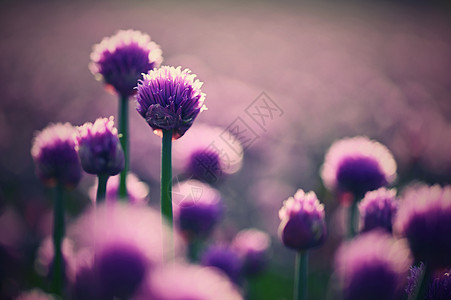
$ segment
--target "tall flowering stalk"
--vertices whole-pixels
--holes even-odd
[[[125,162],[124,168],[121,173],[118,194],[120,198],[127,198],[126,178],[129,167],[128,142],[128,101],[129,97],[136,93],[135,86],[142,73],[146,73],[154,68],[159,67],[163,59],[161,50],[159,46],[151,40],[150,36],[139,31],[131,30],[120,30],[113,36],[104,38],[99,44],[94,45],[91,57],[90,69],[97,79],[103,81],[106,85],[107,89],[114,91],[119,95],[119,131],[121,144],[124,152]]]
[[[161,174],[161,212],[172,227],[173,223],[172,202],[172,141],[181,137],[189,129],[200,112],[206,109],[204,104],[205,94],[201,92],[201,87],[203,83],[196,79],[196,75],[192,74],[189,69],[181,70],[181,66],[176,68],[167,66],[164,66],[158,69],[155,69],[143,75],[143,79],[139,81],[137,89],[137,111],[144,118],[155,133],[162,137]]]
[[[326,229],[324,207],[318,200],[316,195],[313,191],[306,193],[300,188],[294,196],[285,201],[279,212],[281,223],[279,227],[279,236],[286,247],[297,250],[295,266],[294,300],[306,300],[308,297],[307,287],[308,288],[307,280],[308,274],[308,250],[312,248],[320,246],[324,243],[326,236]]]
[[[110,119],[104,118],[99,118],[93,123],[88,122],[78,128],[78,133],[76,137],[76,148],[78,152],[83,169],[90,174],[94,174],[98,176],[98,187],[96,199],[97,202],[104,201],[106,194],[106,187],[109,176],[117,175],[124,167],[125,162],[124,155],[118,136],[117,130],[114,126],[114,119],[111,115]]]
[[[38,132],[33,142],[31,152],[35,165],[36,174],[46,185],[55,187],[54,215],[53,232],[54,257],[53,264],[53,289],[56,294],[62,295],[63,289],[63,279],[64,269],[62,251],[62,243],[65,233],[64,207],[63,194],[65,188],[73,188],[78,184],[81,178],[81,171],[80,162],[75,147],[75,142],[73,136],[75,132],[75,128],[69,123],[62,124],[58,123],[50,125],[40,132]]]
[[[383,145],[378,142],[363,136],[357,136],[359,137],[347,138],[334,142],[326,154],[324,163],[322,167],[321,174],[324,183],[327,188],[336,192],[344,198],[350,199],[348,223],[348,237],[351,238],[355,236],[358,227],[357,223],[358,219],[358,202],[362,199],[366,192],[374,190],[392,183],[396,177],[396,163],[390,151]],[[347,195],[351,197],[343,197]]]

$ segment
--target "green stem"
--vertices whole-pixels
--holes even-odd
[[[201,240],[197,238],[194,238],[188,242],[188,258],[190,262],[194,263],[198,261],[200,246],[201,248]]]
[[[307,300],[308,290],[307,280],[308,274],[308,251],[300,251],[296,254],[295,269],[294,295],[293,298],[295,300]]]
[[[424,270],[423,270],[421,279],[420,284],[417,289],[415,295],[416,296],[412,299],[420,300],[421,298],[421,300],[426,298],[427,290],[431,274],[431,271],[427,264],[424,264]]]
[[[128,141],[128,97],[124,96],[120,96],[119,103],[119,128],[120,140],[121,144],[124,154],[124,158],[125,162],[123,171],[120,174],[120,179],[118,193],[119,199],[123,199],[127,198],[128,194],[127,195],[126,179],[129,166]]]
[[[63,197],[63,187],[62,183],[58,182],[56,188],[55,194],[54,213],[53,236],[54,251],[53,270],[53,287],[54,293],[61,296],[63,289],[63,272],[64,268],[63,264],[62,247],[62,243],[65,232],[64,208]]]
[[[356,236],[356,222],[358,215],[358,208],[357,203],[358,205],[357,199],[355,199],[349,208],[348,219],[348,238],[351,239]]]
[[[108,175],[98,175],[98,185],[96,197],[96,203],[97,205],[103,202],[105,202],[104,201],[106,197],[106,188],[109,177]]]
[[[171,160],[172,137],[172,130],[163,130],[162,145],[162,154],[161,177],[161,213],[164,219],[165,218],[171,229],[170,237],[167,238],[168,256],[171,260],[173,256],[173,247],[172,228],[173,224],[172,201],[172,164]]]

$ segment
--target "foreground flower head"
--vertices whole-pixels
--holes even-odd
[[[31,152],[35,165],[35,170],[38,177],[47,185],[55,185],[58,181],[67,186],[76,186],[79,182],[81,178],[81,171],[80,162],[75,147],[75,142],[73,136],[76,131],[74,127],[68,123],[59,123],[55,124],[51,124],[41,131],[37,133],[33,141]]]
[[[390,151],[383,145],[366,137],[358,136],[360,137],[346,138],[338,141],[333,144],[327,152],[321,172],[321,176],[326,187],[331,190],[335,190],[341,192],[351,192],[355,197],[360,198],[368,191],[377,189],[390,183],[396,178],[396,163]]]
[[[139,31],[133,30],[120,30],[113,36],[104,38],[99,44],[94,45],[91,57],[90,69],[97,79],[104,81],[108,87],[112,87],[118,93],[123,96],[127,97],[137,92],[134,88],[142,73],[146,73],[154,68],[159,67],[163,59],[160,46],[155,43],[151,40],[150,36]]]
[[[193,180],[190,180],[183,182],[174,187],[173,195],[174,211],[175,222],[187,239],[198,238],[204,238],[208,236],[221,219],[223,211],[223,205],[220,193],[215,189],[199,181]]]
[[[362,229],[363,232],[371,230],[375,228],[382,228],[391,233],[392,231],[392,226],[398,205],[398,202],[396,198],[396,190],[389,190],[385,188],[380,188],[378,190],[367,192],[358,207],[362,221],[363,226]]]
[[[202,84],[189,69],[181,70],[181,66],[176,68],[167,66],[164,66],[158,69],[152,70],[143,75],[143,79],[139,81],[137,97],[137,110],[157,134],[161,134],[161,130],[173,130],[173,140],[181,137],[190,128],[198,114],[207,107],[203,104],[206,95],[200,91]]]
[[[140,300],[145,300],[149,299],[156,300],[209,300],[213,299],[218,300],[242,300],[243,298],[231,282],[227,278],[227,277],[219,272],[215,268],[201,267],[196,265],[174,264],[153,271],[149,277],[147,283],[140,296],[135,299]]]
[[[78,152],[83,169],[88,173],[99,175],[108,175],[110,176],[118,174],[124,167],[124,153],[120,144],[117,130],[114,126],[114,119],[111,115],[110,119],[104,118],[100,118],[95,121],[94,124],[88,122],[78,128],[78,134],[76,138],[77,144],[76,148]]]
[[[230,247],[226,245],[213,245],[206,249],[202,255],[201,260],[202,265],[216,268],[220,270],[226,274],[232,282],[238,284],[241,282],[243,262],[237,251]]]
[[[242,167],[243,153],[243,149],[239,140],[230,132],[224,128],[211,126],[204,124],[196,124],[185,134],[183,139],[174,144],[174,158],[178,165],[181,166],[181,171],[188,176],[209,183],[214,183],[228,175],[236,172]]]
[[[291,197],[283,203],[283,207],[280,209],[279,214],[281,221],[279,228],[279,235],[281,239],[286,247],[300,251],[307,250],[311,248],[319,246],[324,243],[326,236],[326,229],[324,207],[317,198],[316,194],[312,191],[306,193],[300,188],[293,197]]]
[[[407,238],[413,254],[416,260],[423,262],[433,269],[440,267],[451,267],[451,186],[440,187],[436,185],[434,186],[421,186],[411,189],[402,197],[394,226],[394,231],[398,234]]]
[[[147,184],[139,179],[135,174],[129,172],[126,179],[127,183],[128,201],[132,204],[146,204],[148,200],[149,188]],[[119,175],[117,175],[109,178],[107,185],[106,192],[106,202],[114,202],[118,201]],[[89,194],[90,198],[94,203],[96,201],[97,183],[90,188]]]
[[[362,234],[350,241],[342,245],[337,251],[335,258],[335,268],[339,279],[340,287],[343,299],[350,300],[361,300],[400,299],[405,287],[408,270],[412,262],[407,244],[404,240],[395,240],[387,232],[376,230]]]
[[[34,290],[29,290],[31,291],[21,293],[16,299],[17,300],[56,300],[54,299],[56,298],[51,295],[45,293],[38,289],[32,289]]]
[[[259,273],[263,270],[267,263],[268,257],[268,249],[271,243],[269,235],[262,231],[253,228],[240,231],[235,237],[232,242],[231,246],[241,257],[243,261],[243,271],[245,275],[253,275]]]

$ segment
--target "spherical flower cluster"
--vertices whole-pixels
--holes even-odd
[[[242,270],[242,261],[239,255],[236,251],[230,247],[226,245],[213,245],[208,248],[202,255],[201,260],[202,265],[216,268],[220,270],[226,274],[232,282],[238,284],[241,282]]]
[[[429,187],[427,186],[422,186],[411,189],[402,197],[394,226],[394,231],[399,235],[406,237],[416,260],[424,262],[429,268],[447,267],[451,266],[451,186],[441,187],[437,185]]]
[[[135,93],[135,87],[142,73],[146,73],[154,68],[159,67],[163,59],[161,50],[159,46],[151,40],[150,36],[139,31],[131,30],[120,30],[113,36],[104,38],[99,44],[94,45],[91,57],[90,69],[97,79],[105,82],[109,88],[113,89],[122,96],[127,97]]]
[[[243,273],[246,275],[252,275],[260,273],[263,270],[267,263],[268,257],[268,249],[271,242],[269,236],[265,232],[255,229],[247,229],[239,232],[232,241],[231,246],[241,257],[243,262]]]
[[[382,228],[391,233],[392,231],[392,226],[398,205],[398,202],[396,198],[396,190],[389,190],[385,188],[379,188],[378,190],[367,192],[358,206],[362,222],[362,227],[361,231],[365,232],[377,228]]]
[[[196,75],[192,74],[190,70],[186,69],[182,71],[180,66],[176,68],[167,66],[164,66],[158,69],[152,70],[143,75],[143,79],[139,81],[137,89],[138,91],[136,99],[138,104],[136,109],[157,134],[161,135],[162,130],[172,130],[174,139],[181,137],[190,128],[198,114],[207,107],[203,104],[206,95],[199,90],[203,83],[196,79]]]
[[[335,267],[338,278],[343,299],[350,300],[359,300],[363,299],[370,300],[377,300],[384,299],[388,300],[401,299],[406,283],[407,274],[412,261],[410,257],[410,253],[407,244],[404,240],[395,240],[387,233],[383,231],[376,230],[362,234],[341,246],[337,251],[335,259]]]
[[[281,239],[286,247],[300,251],[307,250],[311,248],[319,246],[324,243],[326,236],[326,229],[324,207],[318,200],[316,195],[313,191],[306,193],[301,189],[299,189],[294,196],[285,201],[279,212],[281,223],[279,227],[279,235]]]
[[[114,119],[111,115],[110,119],[104,118],[99,118],[93,124],[89,122],[78,128],[78,134],[76,138],[77,143],[76,148],[78,152],[83,169],[88,173],[99,175],[106,175],[110,176],[118,174],[124,167],[124,153],[119,141],[117,129],[114,126]]]
[[[51,124],[41,131],[37,133],[34,139],[31,152],[35,165],[35,170],[37,175],[45,184],[54,185],[59,182],[67,186],[76,186],[81,178],[81,171],[80,162],[75,147],[75,142],[73,136],[76,131],[74,127],[68,123],[58,123],[56,124]]]
[[[135,300],[145,300],[149,299],[158,300],[185,300],[189,299],[202,300],[242,300],[242,297],[233,284],[229,281],[225,275],[213,268],[205,267],[201,267],[196,265],[174,264],[158,269],[151,273],[140,295]]]
[[[220,220],[223,212],[223,205],[220,193],[215,189],[206,184],[196,180],[188,180],[175,186],[173,192],[174,214],[175,223],[187,239],[200,238],[204,238],[208,236]]]
[[[393,182],[396,177],[396,163],[390,151],[383,145],[366,137],[359,136],[340,140],[334,143],[327,152],[324,163],[322,167],[321,174],[324,184],[328,189],[340,192],[351,192],[354,196],[361,199],[367,191],[374,190]]]

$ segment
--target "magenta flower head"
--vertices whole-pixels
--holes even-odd
[[[341,292],[344,300],[378,300],[383,299],[387,300],[402,299],[408,271],[412,261],[407,243],[403,240],[395,240],[386,232],[378,230],[374,230],[360,235],[354,239],[342,245],[337,251],[335,258],[335,268],[339,280]]]
[[[321,174],[324,183],[327,188],[339,192],[351,192],[357,199],[361,199],[367,191],[374,190],[393,182],[396,177],[396,163],[390,151],[383,145],[366,137],[356,137],[343,139],[336,142],[329,149],[325,157],[325,161],[322,167]]]
[[[133,95],[136,91],[134,88],[142,73],[146,73],[154,68],[159,67],[163,59],[160,46],[155,43],[151,40],[150,36],[139,31],[131,30],[120,30],[113,36],[104,38],[99,44],[94,45],[89,68],[96,78],[104,82],[108,88],[114,90],[119,94],[126,97]]]
[[[265,232],[255,229],[247,229],[241,231],[237,234],[232,242],[231,247],[241,256],[243,263],[243,273],[246,275],[254,275],[259,273],[266,267],[268,260],[268,249],[271,243],[270,238]]]
[[[326,225],[325,220],[324,205],[319,202],[316,195],[313,191],[306,193],[301,189],[299,189],[294,196],[283,202],[283,206],[279,211],[279,216],[281,220],[279,228],[279,236],[286,247],[300,251],[302,251],[322,245],[324,243],[326,236]]]
[[[37,133],[34,139],[31,152],[35,165],[36,175],[46,184],[52,186],[59,182],[67,186],[75,187],[81,179],[81,171],[80,162],[75,147],[74,135],[76,131],[74,127],[68,123],[63,124],[58,123],[56,124],[51,124],[41,131]]]
[[[407,238],[411,249],[416,261],[422,261],[433,270],[441,267],[445,268],[451,266],[451,186],[441,187],[437,185],[429,187],[427,186],[422,186],[411,189],[402,197],[394,226],[394,231],[399,235]]]
[[[89,174],[104,175],[112,176],[118,174],[124,167],[124,153],[120,144],[117,130],[114,126],[114,119],[111,115],[110,119],[104,118],[99,118],[93,124],[89,122],[78,128],[78,134],[76,138],[77,143],[76,148],[78,152],[83,169]]]
[[[215,267],[225,273],[229,278],[233,282],[237,284],[241,283],[242,276],[242,272],[243,262],[240,257],[238,253],[232,248],[226,245],[213,245],[206,249],[201,258],[201,264],[205,266]]]
[[[223,214],[223,205],[220,193],[215,189],[199,181],[193,180],[188,180],[174,187],[173,196],[175,222],[179,229],[185,236],[189,240],[196,238],[206,238],[212,231],[219,222]]]
[[[378,228],[382,228],[391,233],[392,231],[392,226],[398,205],[398,201],[396,198],[396,190],[393,189],[389,190],[385,188],[379,188],[378,190],[367,192],[358,206],[363,225],[361,231],[363,232]]]
[[[190,128],[198,114],[206,108],[204,104],[205,94],[201,92],[201,87],[203,83],[196,79],[189,69],[181,70],[181,66],[176,68],[167,66],[164,66],[158,69],[152,70],[143,75],[143,79],[139,81],[137,89],[137,110],[157,134],[161,135],[162,130],[173,130],[173,139],[177,139],[182,136]]]
[[[233,284],[229,281],[225,275],[213,268],[203,267],[195,265],[177,264],[173,264],[165,267],[157,269],[151,273],[140,295],[134,299],[139,300],[145,300],[149,299],[156,300],[209,300],[213,299],[218,300],[243,300],[243,298]]]

